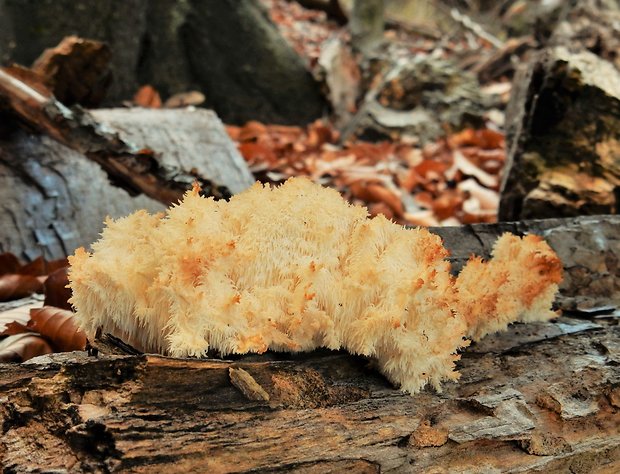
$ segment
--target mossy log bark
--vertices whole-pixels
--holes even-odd
[[[397,391],[373,368],[372,361],[342,353],[316,351],[308,354],[268,354],[228,360],[173,359],[160,356],[120,354],[109,336],[98,342],[101,352],[97,357],[78,352],[43,356],[22,364],[0,364],[0,463],[7,472],[294,472],[303,473],[336,472],[367,473],[390,472],[534,472],[611,473],[620,470],[620,329],[617,311],[604,314],[560,318],[557,322],[514,326],[506,333],[489,337],[465,350],[458,365],[461,381],[445,385],[442,394],[427,389],[414,397]],[[445,238],[457,262],[465,257],[467,245],[450,243],[478,241],[476,250],[485,249],[506,226],[474,226],[451,231]],[[561,230],[563,225],[578,226],[617,258],[620,253],[595,231],[602,221],[618,229],[619,219],[601,217],[598,222],[562,221],[514,224],[512,230]],[[618,299],[608,298],[608,305],[618,305]],[[565,261],[568,268],[575,262]]]

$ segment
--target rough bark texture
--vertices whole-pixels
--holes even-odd
[[[162,167],[181,172],[191,170],[197,176],[202,176],[226,188],[233,194],[239,193],[254,183],[254,179],[246,163],[227,134],[220,120],[212,111],[201,109],[154,110],[138,108],[120,108],[116,109],[99,109],[90,111],[96,120],[110,126],[123,140],[141,147],[148,147],[157,153]]]
[[[551,46],[533,58],[517,75],[506,117],[508,154],[499,212],[500,220],[513,220],[590,214],[617,213],[619,209],[620,169],[620,73],[618,69],[617,49],[620,42],[620,11],[596,9],[596,0],[583,0],[556,29],[551,39]]]
[[[20,365],[0,365],[0,416],[3,428],[0,443],[0,459],[8,473],[53,469],[75,473],[91,469],[118,472],[287,472],[431,472],[581,472],[616,472],[620,465],[620,377],[618,371],[620,339],[617,322],[602,320],[594,324],[563,317],[558,323],[514,328],[506,335],[488,339],[492,347],[475,346],[466,351],[460,364],[461,382],[447,385],[442,395],[427,391],[413,397],[396,391],[361,359],[344,354],[313,354],[290,360],[233,361],[177,360],[154,356],[112,356],[88,357],[84,352],[43,356]],[[235,369],[245,370],[243,378]]]
[[[22,364],[0,364],[0,462],[7,472],[81,472],[88,470],[108,472],[297,472],[302,473],[335,472],[369,473],[388,472],[534,472],[611,473],[620,470],[620,339],[617,312],[589,319],[562,317],[556,322],[515,326],[502,335],[491,336],[468,348],[459,364],[461,382],[446,385],[442,394],[427,390],[413,397],[399,392],[383,379],[367,360],[341,353],[317,351],[311,354],[246,356],[235,360],[185,360],[146,355],[121,355],[108,336],[99,342],[103,355],[94,358],[80,352],[43,356]],[[492,237],[511,227],[487,225],[455,229],[444,235],[457,260],[465,257],[466,242],[478,242],[474,250],[487,249]],[[512,230],[561,230],[567,226],[579,226],[587,234],[604,221],[618,229],[618,218],[602,218],[597,221],[562,220],[514,225]],[[596,244],[619,256],[601,235]],[[568,268],[577,263],[565,259]]]
[[[129,196],[127,192],[111,184],[100,166],[79,153],[47,137],[25,133],[19,130],[6,130],[0,137],[0,199],[3,211],[0,215],[0,251],[10,251],[27,259],[43,255],[47,258],[58,258],[71,253],[76,247],[87,246],[97,239],[106,216],[119,217],[138,209],[161,210],[165,207],[150,198]],[[97,120],[107,124],[109,130],[114,129],[138,148],[145,147],[155,150],[160,161],[169,169],[192,169],[204,176],[209,176],[225,184],[233,192],[239,192],[254,182],[243,160],[226,134],[220,122],[212,112],[204,110],[171,110],[111,109],[92,112]]]
[[[29,84],[19,79],[19,75],[33,76],[30,70],[18,68],[16,72],[11,69],[0,69],[0,109],[6,109],[27,126],[49,135],[68,147],[100,165],[108,174],[110,178],[129,191],[135,193],[142,193],[167,205],[179,200],[184,192],[190,188],[193,181],[197,181],[206,194],[218,198],[230,197],[231,191],[221,184],[199,173],[198,167],[184,166],[181,162],[162,158],[160,150],[153,150],[147,142],[140,145],[120,137],[116,131],[97,122],[93,115],[81,108],[69,109],[59,102],[33,77],[28,77]],[[220,135],[223,130],[219,121]]]
[[[291,123],[307,123],[320,116],[324,103],[314,82],[298,56],[279,34],[256,0],[144,0],[91,2],[68,0],[0,0],[0,33],[0,59],[28,65],[45,49],[56,45],[66,36],[74,34],[83,37],[107,42],[113,54],[111,66],[114,78],[108,97],[107,104],[115,104],[131,98],[141,84],[150,83],[165,96],[197,89],[205,93],[208,107],[213,108],[224,121],[241,123],[253,119],[268,122]]]
[[[472,254],[489,257],[496,239],[505,232],[521,235],[532,233],[542,235],[564,263],[564,280],[560,286],[560,294],[557,301],[562,309],[571,310],[593,311],[610,306],[620,306],[620,216],[586,216],[574,218],[562,218],[491,224],[482,224],[460,227],[440,227],[431,229],[443,238],[446,246],[451,252],[450,258],[455,273],[461,269]]]
[[[515,80],[516,85],[507,114],[508,141],[507,168],[502,188],[499,216],[500,220],[510,220],[618,212],[618,191],[620,183],[620,73],[611,64],[586,51],[572,53],[562,46],[544,51],[534,60],[528,69],[520,72]]]

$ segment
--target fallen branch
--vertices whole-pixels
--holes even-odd
[[[117,134],[98,123],[89,112],[79,108],[69,109],[40,87],[36,88],[12,75],[8,69],[2,68],[0,72],[0,107],[13,113],[29,126],[52,137],[66,146],[83,154],[100,165],[114,181],[133,194],[142,193],[165,204],[175,203],[195,180],[200,184],[205,194],[219,198],[226,198],[230,196],[229,190],[199,175],[193,170],[172,169],[161,164],[155,151],[148,149],[141,149],[129,142],[122,140]]]

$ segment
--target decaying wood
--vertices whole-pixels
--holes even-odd
[[[444,243],[451,253],[450,260],[455,271],[459,271],[472,254],[488,257],[497,238],[504,232],[510,232],[517,235],[532,233],[542,235],[564,263],[564,280],[560,286],[560,292],[557,302],[562,309],[569,310],[593,311],[611,306],[620,306],[620,215],[586,216],[572,218],[547,219],[491,224],[482,224],[460,227],[444,227],[432,228],[432,232],[439,234],[444,239]]]
[[[585,325],[579,320],[564,318],[558,323],[572,333],[559,333],[540,341],[520,340],[522,330],[534,334],[547,325],[514,328],[490,350],[474,347],[465,353],[460,364],[461,382],[447,385],[442,395],[428,391],[413,397],[396,391],[363,360],[346,354],[312,354],[293,360],[235,361],[177,360],[156,356],[111,356],[89,357],[84,353],[67,353],[40,357],[20,365],[0,364],[0,416],[3,428],[0,440],[0,461],[11,473],[39,470],[138,472],[160,472],[180,469],[189,472],[356,472],[476,472],[486,471],[517,472],[612,472],[620,467],[620,376],[620,333],[615,319]],[[259,388],[253,392],[237,388],[229,373],[244,370]]]
[[[617,68],[617,46],[620,42],[620,12],[617,8],[603,9],[598,7],[599,0],[581,0],[558,26],[551,38],[549,47],[534,56],[517,74],[506,116],[507,140],[507,159],[498,218],[502,220],[511,220],[592,214],[610,214],[619,212],[618,191],[620,184],[620,73]]]
[[[4,70],[0,70],[0,106],[16,115],[34,129],[47,134],[66,146],[82,154],[101,166],[112,179],[131,192],[142,193],[167,205],[178,200],[193,181],[198,181],[207,195],[212,195],[218,198],[231,196],[229,190],[205,176],[200,175],[195,169],[169,168],[159,159],[157,150],[141,147],[122,139],[113,130],[107,129],[95,120],[89,112],[81,109],[70,110],[51,96],[45,95],[24,82],[9,74]]]
[[[142,208],[155,212],[165,209],[160,203],[143,195],[132,197],[124,190],[112,184],[100,166],[79,153],[46,136],[31,134],[19,129],[13,129],[0,136],[0,198],[3,208],[0,218],[0,251],[10,251],[29,261],[43,254],[48,259],[59,258],[71,253],[79,246],[88,246],[99,237],[106,215],[117,218]],[[149,110],[137,109],[103,109],[92,112],[96,121],[119,134],[122,139],[133,144],[138,149],[148,147],[157,151],[159,163],[169,171],[194,169],[197,173],[224,184],[231,192],[237,193],[252,184],[253,179],[244,161],[227,135],[220,121],[212,112],[202,109]],[[185,186],[191,186],[193,175],[182,182],[183,173],[172,178]],[[4,124],[16,122],[8,120],[0,120]]]
[[[588,318],[563,317],[555,322],[514,326],[505,334],[490,336],[465,350],[459,365],[461,381],[445,385],[441,395],[429,389],[413,397],[395,390],[366,359],[322,350],[307,354],[279,354],[249,355],[233,360],[190,360],[148,355],[111,355],[106,337],[101,342],[102,355],[93,358],[79,352],[43,356],[22,364],[0,364],[0,463],[11,472],[32,472],[37,470],[127,472],[296,472],[305,473],[328,472],[376,473],[381,472],[617,472],[620,467],[620,329],[617,312]],[[458,264],[469,251],[484,252],[497,235],[506,230],[543,232],[550,236],[568,234],[568,246],[576,228],[584,236],[583,251],[607,252],[607,261],[618,260],[619,217],[603,217],[453,228],[442,233]],[[564,261],[567,271],[581,264],[581,256],[573,248],[574,259],[569,251]],[[607,304],[618,307],[619,299],[608,296]],[[606,225],[614,228],[599,232]]]
[[[96,107],[102,102],[112,81],[112,75],[109,65],[112,53],[108,45],[102,42],[70,36],[65,38],[57,47],[46,49],[33,64],[32,70],[44,77],[55,98],[64,104],[69,106],[79,104],[85,107]]]

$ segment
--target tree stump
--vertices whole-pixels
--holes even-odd
[[[574,18],[590,1],[582,0],[579,7],[571,12],[568,20],[560,23],[551,39],[552,46],[538,54],[517,74],[506,118],[507,130],[507,159],[498,218],[507,220],[618,213],[619,207],[620,169],[620,73],[617,68],[617,46],[620,42],[620,32],[617,27],[620,16],[620,11],[589,9],[586,16]]]

